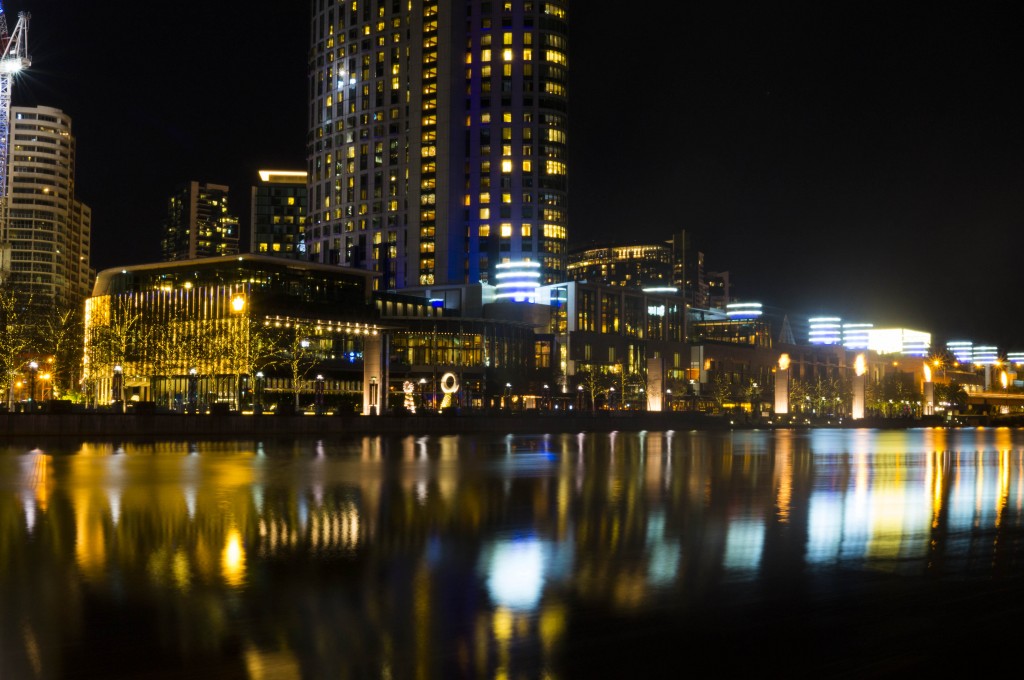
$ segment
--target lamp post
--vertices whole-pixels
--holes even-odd
[[[112,387],[112,405],[115,411],[123,412],[123,370],[120,365],[116,365],[113,370]]]
[[[616,390],[614,386],[610,386],[609,389],[608,410],[614,410],[614,402],[615,394]]]
[[[511,412],[511,392],[512,386],[510,382],[507,382],[505,388],[505,408]]]
[[[28,408],[30,412],[35,412],[35,384],[38,365],[35,361],[31,361],[28,366],[29,368],[29,391]]]
[[[671,399],[672,395],[672,391],[670,388],[665,390],[666,396],[666,406],[668,411],[672,411],[672,403]]]
[[[548,384],[544,384],[543,387],[544,391],[545,407],[546,410],[551,410],[550,395],[550,389]]]
[[[264,374],[262,371],[258,371],[255,376],[256,378],[255,392],[254,415],[261,415],[263,411],[263,399],[262,401],[264,382]]]
[[[187,381],[187,408],[188,412],[193,414],[198,412],[198,377],[196,368],[190,368]]]
[[[583,391],[584,389],[582,385],[578,385],[577,390],[578,395],[577,400],[577,407],[579,411],[583,411]]]
[[[314,393],[315,413],[317,415],[323,415],[324,411],[324,394],[325,380],[322,374],[317,374],[315,381],[315,389]]]
[[[376,376],[372,376],[371,379],[369,399],[370,409],[370,415],[378,415],[380,412],[378,401],[379,401],[379,388],[378,381]]]
[[[425,410],[425,392],[426,378],[422,378],[418,381],[420,388],[420,406],[421,410]]]

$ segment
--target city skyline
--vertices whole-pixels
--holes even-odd
[[[793,312],[919,327],[945,339],[965,338],[1010,347],[1024,344],[1024,321],[1004,312],[1020,279],[1013,265],[1013,236],[1022,219],[1020,108],[1004,70],[1020,59],[1013,35],[1021,23],[1019,11],[989,9],[931,16],[843,4],[694,8],[663,2],[635,16],[609,16],[582,7],[570,6],[570,248],[605,242],[663,242],[679,229],[691,231],[706,254],[708,269],[731,271],[736,297],[785,307]],[[34,66],[15,86],[14,104],[59,107],[74,119],[79,146],[77,195],[94,209],[93,264],[96,269],[159,259],[159,226],[168,193],[180,182],[191,180],[228,184],[240,196],[256,183],[258,168],[304,169],[307,120],[307,59],[310,8],[250,2],[246,12],[222,4],[182,18],[116,1],[100,12],[73,3],[5,2],[9,15],[24,10],[33,13],[29,44]],[[645,49],[607,49],[634,42]],[[238,49],[243,38],[260,48]]]

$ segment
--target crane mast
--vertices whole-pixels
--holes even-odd
[[[13,33],[8,33],[6,13],[0,0],[0,280],[6,279],[6,275],[10,270],[10,259],[11,253],[8,230],[9,219],[10,123],[12,84],[15,74],[27,68],[32,64],[28,52],[28,26],[30,15],[24,11],[20,13]]]

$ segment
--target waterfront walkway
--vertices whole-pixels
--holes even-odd
[[[325,416],[303,415],[188,415],[172,413],[140,414],[87,411],[62,414],[0,414],[0,430],[9,436],[142,437],[146,436],[199,437],[310,436],[367,434],[547,433],[628,430],[717,429],[731,427],[728,418],[695,413],[613,412],[573,414],[533,414],[477,413],[442,415]]]
[[[953,426],[1023,426],[1022,419],[972,418],[957,422],[945,422],[937,418],[907,419],[876,419],[812,422],[805,421],[786,424],[746,420],[742,417],[686,412],[603,411],[576,413],[536,413],[474,412],[454,414],[359,416],[266,414],[258,416],[233,413],[226,415],[163,413],[116,413],[101,411],[78,411],[70,413],[0,413],[0,432],[9,437],[135,438],[152,436],[189,438],[224,437],[236,438],[273,436],[308,437],[373,434],[461,434],[480,433],[511,434],[580,432],[721,430],[759,428],[857,427],[882,429]]]

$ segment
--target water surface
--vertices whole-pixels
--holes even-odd
[[[0,678],[520,678],[714,676],[744,670],[776,677],[809,672],[856,677],[999,667],[1001,647],[1022,628],[1024,431],[1006,429],[707,432],[629,432],[536,436],[362,437],[342,440],[203,442],[10,442],[0,445]]]

